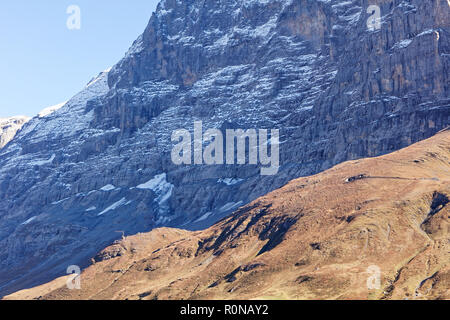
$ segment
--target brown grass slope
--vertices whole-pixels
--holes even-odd
[[[197,232],[169,229],[162,229],[129,237],[104,250],[96,258],[97,262],[83,272],[81,279],[82,290],[67,290],[64,277],[44,286],[12,294],[8,299],[289,299],[450,299],[449,207],[450,189],[450,131],[446,130],[432,138],[386,156],[347,162],[312,177],[300,178],[238,210],[230,217],[203,231]],[[381,271],[381,288],[368,290],[368,266],[378,266]]]

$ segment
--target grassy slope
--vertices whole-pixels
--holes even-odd
[[[197,232],[169,229],[160,229],[130,237],[106,249],[97,257],[98,261],[82,273],[82,290],[67,290],[64,277],[44,286],[12,294],[7,299],[167,299],[402,299],[450,299],[449,207],[446,203],[450,195],[450,131],[444,131],[436,136],[394,153],[380,157],[347,162],[314,176],[298,179],[240,209],[230,217],[203,231]],[[367,267],[377,265],[381,270],[381,289],[367,289]],[[362,174],[366,177],[346,184],[345,179]]]

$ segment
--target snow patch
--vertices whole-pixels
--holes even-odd
[[[109,185],[106,185],[99,190],[107,192],[110,191],[114,190],[117,188],[113,185],[111,184],[107,184]]]
[[[225,179],[220,179],[216,182],[221,183],[223,183],[229,186],[238,184],[239,183],[243,181],[244,181],[244,179],[234,178],[223,178]]]
[[[37,216],[33,216],[35,217],[32,217],[21,224],[22,225],[27,225],[33,221],[37,218]]]
[[[166,173],[164,173],[154,177],[154,178],[143,184],[137,186],[136,189],[146,189],[154,191],[157,195],[157,198],[154,200],[160,205],[166,202],[172,195],[174,185],[167,182],[167,177]]]
[[[100,213],[99,212],[98,216],[102,216],[104,214],[108,212],[116,209],[126,204],[127,202],[126,198],[122,198],[122,199],[113,204],[104,210]]]

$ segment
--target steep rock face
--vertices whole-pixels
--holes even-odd
[[[20,117],[16,117],[6,118],[0,119],[0,149],[4,147],[7,143],[13,139],[16,134],[22,127],[26,122],[30,120],[30,118],[23,116],[18,116]]]
[[[0,154],[0,294],[49,279],[72,264],[86,265],[95,252],[119,237],[121,231],[131,234],[162,226],[170,226],[197,229],[211,224],[240,206],[283,185],[293,178],[318,172],[344,160],[387,153],[428,137],[450,124],[450,107],[448,94],[449,32],[449,5],[447,1],[375,1],[381,8],[382,20],[381,29],[372,31],[366,29],[368,1],[307,0],[237,1],[166,0],[161,2],[143,34],[118,64],[95,79],[79,94],[54,113],[44,118],[34,118]],[[280,170],[276,176],[261,176],[259,166],[175,166],[170,159],[172,131],[183,128],[191,130],[195,120],[202,120],[204,128],[244,128],[280,129]]]
[[[353,159],[365,155],[372,156],[384,153],[422,139],[433,133],[435,129],[445,127],[449,122],[449,58],[448,54],[449,46],[448,34],[449,3],[445,1],[377,1],[373,2],[363,1],[363,8],[367,8],[370,4],[379,3],[382,14],[382,23],[380,31],[370,32],[362,30],[346,34],[346,39],[350,44],[340,60],[341,66],[334,83],[328,94],[321,96],[319,112],[319,126],[335,132],[335,143],[325,146],[325,154],[332,156],[338,161],[349,158]]]

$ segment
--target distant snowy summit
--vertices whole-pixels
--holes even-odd
[[[30,118],[25,116],[14,116],[16,117],[4,118],[0,118],[0,148],[3,148],[7,143],[13,139],[17,132],[18,131],[22,128],[22,126],[30,120]]]

